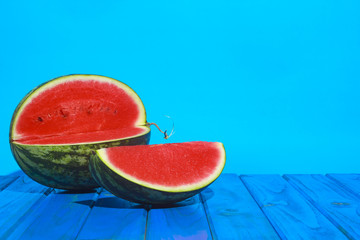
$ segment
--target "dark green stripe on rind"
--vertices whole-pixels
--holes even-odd
[[[23,171],[31,178],[39,183],[50,187],[71,190],[81,190],[94,188],[99,186],[97,183],[92,177],[89,171],[89,161],[91,153],[98,149],[118,146],[137,145],[144,145],[149,143],[150,137],[150,132],[149,132],[141,136],[127,139],[121,139],[113,141],[97,143],[87,144],[61,145],[27,145],[17,144],[13,142],[10,143],[11,149],[15,159]]]
[[[148,204],[166,204],[178,202],[193,196],[203,190],[203,188],[191,191],[185,192],[169,192],[161,191],[153,189],[137,184],[126,179],[121,176],[106,166],[96,153],[91,156],[90,161],[90,171],[95,180],[102,186],[114,195],[130,201],[139,203]]]

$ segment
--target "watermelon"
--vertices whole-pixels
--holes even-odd
[[[150,136],[150,129],[146,123],[146,113],[143,103],[136,93],[128,86],[121,82],[111,78],[95,75],[68,75],[51,80],[34,89],[24,97],[15,110],[11,121],[10,132],[10,144],[13,155],[22,170],[35,181],[50,187],[75,190],[89,189],[99,186],[91,176],[88,165],[91,153],[97,149],[118,146],[129,145],[148,144]]]
[[[114,195],[134,202],[146,204],[167,204],[177,202],[193,196],[201,191],[215,180],[219,176],[223,169],[225,164],[225,152],[223,144],[218,142],[199,142],[171,143],[165,144],[134,146],[128,146],[98,149],[94,152],[90,159],[90,170],[95,180],[102,186]]]

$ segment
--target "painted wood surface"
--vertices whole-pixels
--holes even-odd
[[[204,190],[201,194],[204,204],[214,239],[279,239],[279,237],[274,229],[268,220],[249,193],[237,175],[233,174],[227,174],[219,177],[208,189]]]
[[[326,176],[332,179],[348,191],[356,195],[360,198],[360,174],[327,174]]]
[[[121,199],[104,190],[102,191],[86,221],[77,239],[81,240],[102,239],[119,239],[130,240],[145,239],[145,232],[147,212],[144,206]]]
[[[183,239],[181,240],[190,239],[197,240],[212,239],[209,227],[203,206],[198,195],[178,203],[165,206],[161,208],[152,208],[149,212],[146,231],[146,239],[156,240],[163,239]]]
[[[116,197],[104,190],[100,193],[101,189],[85,193],[54,190],[38,184],[20,172],[0,177],[0,239],[79,239],[83,240],[100,239],[246,239],[359,239],[360,219],[359,213],[360,195],[360,174],[296,175],[247,175],[223,174],[211,185],[200,194],[179,203],[163,206],[148,206],[132,203]]]
[[[1,191],[7,187],[19,177],[17,176],[0,176],[0,191]]]
[[[335,226],[310,203],[304,199],[300,193],[292,187],[279,175],[245,175],[241,177],[248,189],[268,218],[282,239],[347,239]]]
[[[300,192],[325,216],[341,231],[350,239],[360,239],[360,202],[358,198],[344,190],[343,188],[330,179],[323,175],[313,174],[311,175],[285,175],[284,177]]]
[[[95,190],[87,193],[74,193],[67,191],[58,190],[52,192],[40,205],[36,212],[26,219],[19,227],[26,229],[21,234],[18,232],[14,232],[8,239],[31,239],[46,240],[50,239],[54,240],[59,239],[75,239],[89,214],[91,209],[99,194]]]
[[[17,225],[22,222],[26,215],[36,211],[39,204],[41,200],[45,199],[47,193],[49,193],[50,189],[35,182],[29,178],[25,176],[21,176],[14,181],[10,185],[0,192],[0,239],[6,239],[12,232],[17,230]]]

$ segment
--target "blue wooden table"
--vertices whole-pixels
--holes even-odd
[[[224,174],[208,188],[194,197],[176,204],[158,207],[135,204],[116,197],[100,188],[90,192],[79,193],[52,189],[38,184],[20,172],[0,177],[0,239],[109,239],[231,239],[324,239],[328,240],[349,239],[360,239],[360,174],[294,175],[246,175]]]

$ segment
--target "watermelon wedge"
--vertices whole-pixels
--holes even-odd
[[[190,197],[198,193],[214,181],[219,176],[223,169],[225,164],[225,150],[223,144],[218,142],[187,142],[183,143],[175,143],[152,145],[115,147],[96,150],[90,160],[90,170],[95,180],[102,186],[110,192],[119,197],[135,202],[147,204],[165,204],[177,202]]]
[[[69,75],[54,79],[43,84],[33,90],[24,97],[17,107],[13,115],[10,128],[10,144],[14,157],[23,171],[37,182],[50,187],[66,189],[85,189],[97,187],[98,185],[91,176],[88,167],[91,152],[97,149],[115,146],[144,144],[148,144],[150,136],[150,129],[146,124],[146,113],[142,101],[130,87],[121,82],[111,78],[95,75]]]

